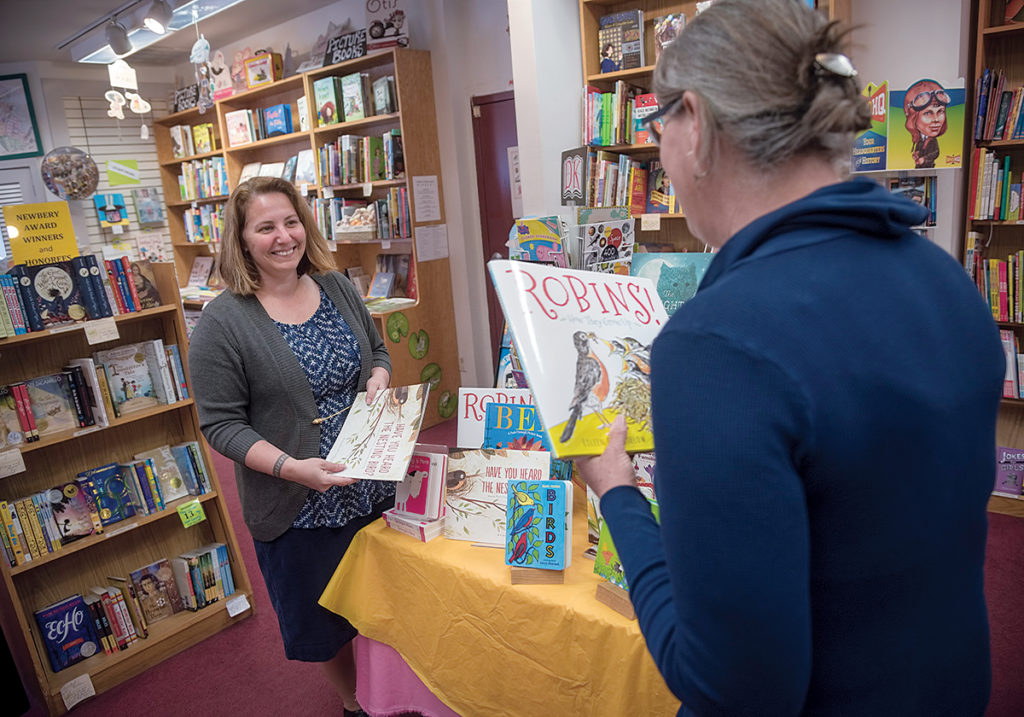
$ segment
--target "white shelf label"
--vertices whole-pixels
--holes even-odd
[[[372,193],[373,187],[371,182],[367,182],[362,185],[362,193],[364,197],[369,197]]]
[[[656,231],[660,229],[661,219],[660,214],[654,213],[641,214],[641,222],[640,231]]]
[[[20,449],[16,448],[0,452],[0,479],[5,477],[26,471],[25,464]]]
[[[119,339],[119,334],[116,322],[112,316],[90,321],[85,324],[85,331],[87,342],[91,345],[102,343]]]
[[[61,690],[61,695],[67,709],[69,710],[82,701],[97,694],[88,672],[62,685]]]
[[[250,605],[245,594],[241,593],[230,597],[226,602],[226,608],[230,617],[234,617],[250,609]]]

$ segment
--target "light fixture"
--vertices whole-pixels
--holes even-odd
[[[124,56],[132,52],[133,46],[128,36],[126,28],[114,19],[111,20],[106,27],[106,38],[111,50],[119,57]]]
[[[153,0],[151,5],[145,16],[143,23],[147,28],[153,32],[161,35],[165,33],[173,14],[173,10],[165,0]]]

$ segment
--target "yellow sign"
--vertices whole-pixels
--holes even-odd
[[[184,526],[187,528],[206,520],[204,509],[198,500],[194,499],[178,506],[177,510]]]
[[[40,265],[69,260],[79,254],[68,205],[64,200],[44,203],[12,205],[2,207],[11,247],[11,264]]]

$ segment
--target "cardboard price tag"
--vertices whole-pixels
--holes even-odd
[[[206,520],[205,512],[199,501],[194,499],[178,506],[177,511],[182,521],[183,525],[187,528],[197,524]]]

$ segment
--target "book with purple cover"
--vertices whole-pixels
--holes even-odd
[[[993,493],[1020,498],[1022,495],[1022,483],[1024,483],[1024,449],[1019,449],[1000,446],[997,449],[997,469]]]
[[[98,641],[93,628],[93,622],[82,595],[76,594],[41,609],[34,613],[52,670],[58,672],[98,652]]]

